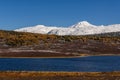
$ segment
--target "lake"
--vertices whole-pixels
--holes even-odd
[[[107,71],[105,72],[114,71],[120,71],[120,56],[88,56],[90,57],[86,57],[72,58],[0,58],[0,71],[71,71],[69,72],[74,71],[78,72],[76,71],[88,72],[92,72],[90,71],[94,72],[99,71],[97,72],[102,72]]]

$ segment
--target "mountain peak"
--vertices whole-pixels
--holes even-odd
[[[82,21],[77,23],[80,25],[88,26],[91,25],[89,22],[86,21]]]
[[[71,27],[72,28],[79,28],[84,27],[93,26],[95,26],[86,21],[82,21],[80,22],[79,22]]]

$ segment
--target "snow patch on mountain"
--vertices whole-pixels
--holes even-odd
[[[64,27],[57,27],[51,26],[53,27],[49,26],[39,25],[31,27],[21,28],[22,29],[17,29],[14,31],[23,32],[29,32],[34,33],[49,34],[64,35],[82,35],[97,34],[103,33],[114,32],[119,32],[120,30],[120,24],[111,25],[105,26],[103,25],[99,26],[93,25],[86,21],[81,21],[83,22],[80,22],[76,24],[66,28]]]

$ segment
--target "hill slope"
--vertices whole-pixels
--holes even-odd
[[[77,36],[67,36],[49,35],[37,34],[21,32],[7,31],[0,31],[0,57],[66,57],[75,56],[92,55],[108,55],[112,54],[116,55],[120,54],[120,32],[109,33],[96,35]]]

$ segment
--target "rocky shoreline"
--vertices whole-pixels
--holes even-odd
[[[110,54],[106,53],[81,53],[67,52],[62,52],[55,50],[34,50],[30,49],[32,50],[28,49],[26,50],[14,48],[11,48],[7,49],[0,49],[0,57],[3,58],[65,58],[80,57],[95,56],[119,56],[120,54],[108,53]]]

